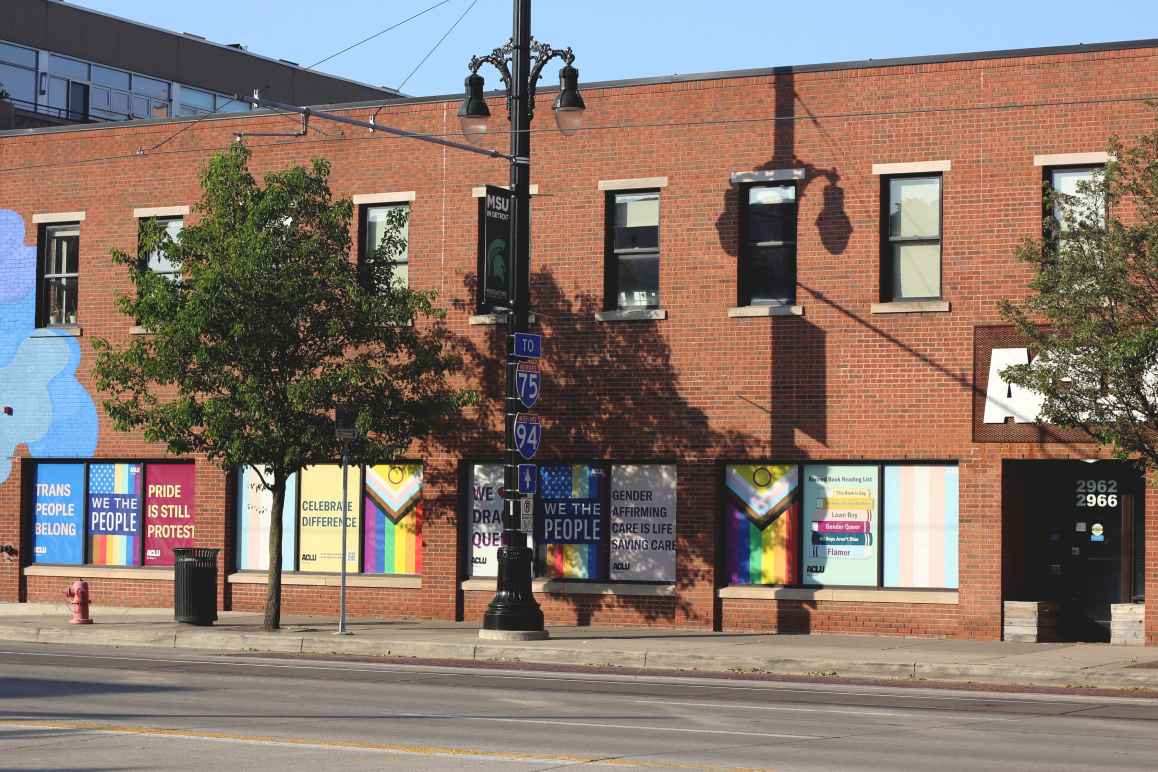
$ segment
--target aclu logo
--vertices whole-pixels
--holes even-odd
[[[301,560],[304,562],[312,562],[317,560],[317,554],[309,554],[303,553],[301,556]]]
[[[631,571],[631,564],[627,562],[613,562],[613,569],[617,571]]]
[[[487,562],[487,558],[482,556],[473,556],[471,560],[473,565],[485,565]]]
[[[806,566],[806,572],[809,574],[820,574],[824,573],[824,565],[813,565],[811,564]]]

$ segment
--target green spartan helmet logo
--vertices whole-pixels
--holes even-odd
[[[503,239],[496,239],[490,242],[487,252],[487,263],[491,280],[501,288],[505,288],[507,284],[507,263],[505,254],[507,245],[507,241]]]

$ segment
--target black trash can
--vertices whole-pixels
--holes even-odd
[[[176,621],[197,625],[210,625],[217,620],[217,548],[175,548],[174,608]]]

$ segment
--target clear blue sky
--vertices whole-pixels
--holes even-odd
[[[1154,0],[943,0],[811,0],[535,0],[533,26],[535,37],[558,47],[573,46],[582,80],[590,81],[758,67],[1158,37],[1158,2]],[[221,43],[242,42],[253,52],[308,65],[438,2],[434,0],[72,0],[75,4],[180,32],[188,31]],[[397,87],[473,0],[452,1],[317,68],[323,71],[369,83]],[[504,43],[511,31],[511,0],[477,0],[467,15],[403,88],[410,95],[434,95],[461,91],[468,58]],[[485,68],[488,88],[499,87],[496,73]],[[554,83],[558,66],[548,65],[549,83]]]

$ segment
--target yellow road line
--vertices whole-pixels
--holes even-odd
[[[267,735],[247,735],[225,732],[158,727],[105,724],[90,722],[67,722],[0,718],[0,727],[53,730],[68,730],[86,732],[272,745],[433,756],[466,757],[488,760],[534,763],[572,763],[634,768],[721,770],[744,772],[760,772],[756,769],[733,767],[710,767],[698,764],[687,764],[671,761],[654,761],[641,759],[607,758],[596,756],[552,755],[421,745],[408,745],[392,743],[378,743],[350,740],[335,740],[292,738]]]

